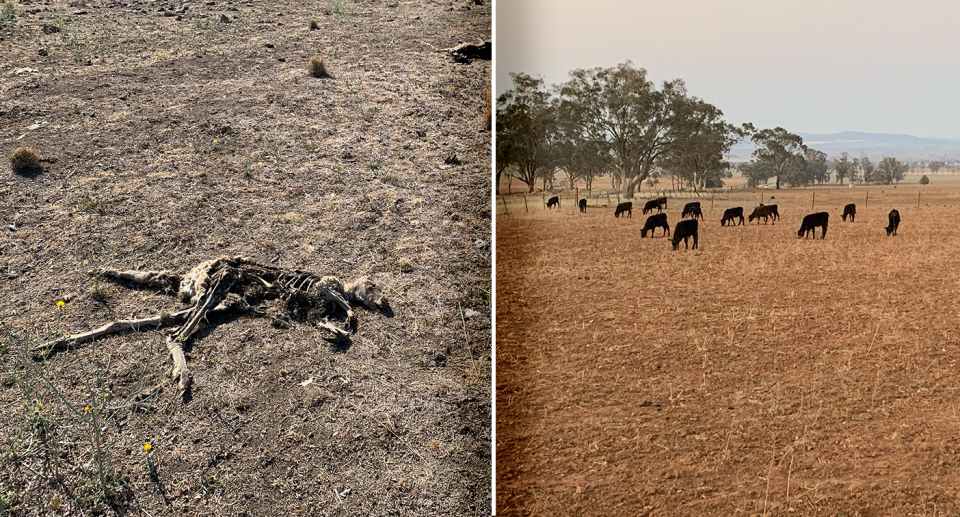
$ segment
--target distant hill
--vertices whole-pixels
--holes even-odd
[[[868,157],[872,160],[878,160],[890,155],[900,160],[960,160],[960,139],[936,138],[924,138],[909,135],[847,131],[833,134],[797,133],[809,147],[825,152],[831,158],[839,157],[841,152],[847,151],[852,158]],[[751,142],[746,141],[731,149],[730,160],[734,162],[749,161],[754,148]]]

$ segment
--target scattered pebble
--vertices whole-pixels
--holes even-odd
[[[40,48],[38,51],[38,55],[41,56],[47,56],[48,54],[48,50],[45,48]]]
[[[11,225],[8,225],[8,229],[11,231],[17,231],[17,227],[13,224],[9,224]]]
[[[274,48],[275,46],[274,44],[270,43],[265,43],[265,47],[268,48]]]

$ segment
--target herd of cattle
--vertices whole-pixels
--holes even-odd
[[[698,219],[704,220],[699,201],[685,204],[681,214],[682,220],[675,226],[671,242],[674,251],[678,249],[680,241],[688,248],[688,237],[693,239],[692,249],[698,249]],[[667,207],[667,197],[659,197],[645,203],[642,214],[658,212],[649,216],[641,230],[641,238],[646,238],[648,231],[653,238],[656,228],[662,228],[664,237],[671,235],[666,215],[662,210]],[[797,238],[816,237],[815,228],[821,228],[821,239],[825,238],[828,226],[829,212],[819,212],[804,216]],[[765,225],[769,220],[773,226],[780,217],[777,205],[765,205],[761,203],[748,217],[748,223],[763,218]],[[724,210],[720,226],[744,224],[743,207],[736,207]],[[900,216],[898,210],[894,209],[888,215],[888,225],[885,229],[888,236],[897,234],[897,229],[900,223]],[[614,213],[615,217],[632,217],[633,202],[618,203]],[[841,217],[845,223],[848,218],[854,223],[856,214],[856,204],[847,204]],[[587,199],[580,199],[578,205],[580,212],[586,213]],[[559,206],[559,197],[553,197],[547,203],[547,207]]]

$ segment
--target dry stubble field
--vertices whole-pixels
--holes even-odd
[[[15,21],[0,30],[0,321],[0,511],[20,515],[482,515],[490,512],[490,134],[485,118],[491,61],[457,62],[442,49],[491,37],[491,3],[354,1],[270,2],[37,1],[0,2],[14,5]],[[219,255],[245,255],[265,264],[351,279],[366,275],[382,287],[393,313],[357,308],[359,321],[350,343],[335,346],[323,340],[312,320],[239,313],[209,317],[186,348],[194,389],[181,401],[162,334],[119,334],[36,363],[21,351],[52,337],[89,330],[119,318],[143,318],[185,307],[171,296],[87,274],[101,267],[182,272]],[[35,147],[44,159],[42,172],[13,174],[5,158],[20,144]],[[306,65],[313,55],[323,56],[331,78],[308,77]]]
[[[869,209],[862,206],[867,188],[817,190],[817,211],[830,211],[831,223],[825,240],[797,240],[801,217],[810,212],[811,190],[763,191],[779,204],[782,221],[775,225],[719,226],[722,208],[743,205],[747,212],[759,202],[760,191],[746,191],[704,206],[700,250],[672,252],[666,238],[638,238],[644,216],[615,220],[610,207],[581,215],[568,208],[497,217],[497,515],[955,515],[960,497],[960,380],[956,374],[960,351],[960,254],[960,188],[926,188],[918,211],[917,188],[870,187]],[[903,218],[898,237],[886,237],[883,229],[889,209],[898,208]],[[842,223],[839,214],[847,201],[859,204],[857,222]],[[672,201],[667,211],[671,229],[676,224],[682,204]]]

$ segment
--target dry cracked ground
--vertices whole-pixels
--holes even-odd
[[[42,170],[13,173],[4,158],[0,171],[0,362],[0,511],[14,515],[276,515],[481,515],[490,513],[490,135],[487,118],[490,60],[456,60],[445,48],[491,38],[490,2],[238,2],[202,1],[4,2],[0,10],[0,152],[5,157],[22,144],[40,152]],[[173,296],[88,274],[101,268],[184,271],[207,259],[240,255],[274,266],[351,279],[367,276],[381,287],[391,310],[356,308],[357,326],[348,344],[329,344],[310,318],[288,318],[275,311],[210,315],[185,349],[194,385],[182,398],[173,379],[162,330],[121,333],[37,360],[28,349],[65,333],[83,332],[118,319],[144,318],[186,307]],[[329,77],[313,78],[305,70],[312,55],[323,57]]]

